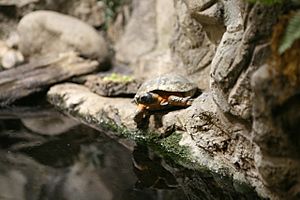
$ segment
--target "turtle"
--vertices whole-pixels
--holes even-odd
[[[142,120],[146,116],[147,116],[149,111],[156,111],[161,110],[172,107],[187,107],[191,105],[193,100],[192,98],[196,93],[198,88],[195,84],[191,82],[186,78],[178,74],[172,74],[165,74],[148,80],[143,83],[138,90],[133,100],[138,107],[134,116],[134,121],[138,122]]]

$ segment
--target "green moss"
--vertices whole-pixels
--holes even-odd
[[[104,81],[121,82],[124,83],[133,81],[133,77],[131,76],[123,75],[115,73],[114,73],[110,74],[110,75],[103,78]]]
[[[161,154],[166,157],[169,157],[177,162],[181,162],[188,163],[192,160],[190,157],[191,153],[188,147],[180,145],[179,144],[180,141],[182,137],[182,133],[178,132],[174,132],[168,137],[161,139],[155,141],[156,146],[153,146],[153,148],[157,150]]]
[[[130,139],[136,142],[136,143],[146,145],[150,147],[155,151],[161,155],[176,162],[178,164],[186,164],[190,165],[192,162],[191,156],[190,158],[191,153],[188,147],[179,145],[182,135],[180,132],[175,132],[169,136],[165,138],[159,138],[160,134],[153,132],[137,130],[135,131],[131,131],[124,127],[117,124],[112,120],[102,114],[98,119],[93,119],[81,116],[82,119],[86,122],[94,125],[98,127],[102,130],[107,131],[116,136]]]

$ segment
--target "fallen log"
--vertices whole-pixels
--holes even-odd
[[[43,90],[56,83],[61,82],[75,76],[83,75],[97,70],[99,64],[97,61],[84,59],[80,57],[73,52],[69,52],[67,53],[60,54],[57,56],[49,56],[37,59],[32,61],[27,64],[22,65],[12,69],[7,70],[0,72],[0,105],[2,106],[10,104],[17,100],[32,94]]]

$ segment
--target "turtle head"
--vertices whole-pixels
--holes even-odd
[[[140,94],[135,96],[135,97],[134,101],[138,104],[150,104],[154,102],[155,100],[154,96],[153,94],[149,92],[147,92]]]

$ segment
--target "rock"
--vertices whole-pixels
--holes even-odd
[[[172,35],[174,31],[174,25],[176,17],[176,13],[174,1],[170,0],[164,1],[156,1],[155,10],[155,34],[156,40],[154,46],[152,50],[138,57],[136,61],[131,64],[134,68],[134,72],[135,76],[141,79],[147,79],[152,78],[155,76],[175,71],[185,73],[185,70],[179,68],[172,58],[173,56],[169,46],[172,39]],[[168,8],[168,12],[165,12],[165,8]],[[145,71],[150,73],[144,73]]]
[[[300,161],[300,139],[299,135],[300,105],[299,87],[300,85],[299,76],[295,76],[299,71],[299,66],[298,64],[300,60],[299,53],[300,42],[295,42],[294,47],[286,51],[283,56],[279,55],[278,51],[278,45],[279,41],[276,35],[282,33],[284,29],[279,27],[287,23],[286,18],[282,18],[274,28],[276,34],[273,38],[271,59],[276,61],[264,65],[256,71],[254,73],[251,80],[251,84],[255,98],[253,98],[253,119],[252,132],[253,140],[260,148],[256,154],[255,159],[259,171],[265,184],[269,186],[271,190],[277,193],[284,199],[299,199]]]
[[[146,79],[151,78],[154,76],[174,71],[181,71],[185,74],[185,70],[183,66],[178,67],[177,63],[173,61],[172,56],[173,56],[169,46],[172,39],[172,35],[174,31],[174,24],[176,20],[176,14],[175,5],[172,0],[160,1],[154,1],[134,1],[132,5],[133,7],[133,13],[125,29],[125,33],[115,45],[116,54],[116,58],[118,62],[129,64],[129,66],[133,68],[135,76],[140,79]],[[164,12],[166,7],[168,8],[168,12]],[[143,73],[146,69],[150,73]],[[130,48],[127,47],[130,43]]]
[[[230,92],[228,98],[228,103],[233,106],[232,107],[230,111],[230,112],[236,116],[239,116],[244,119],[251,119],[252,117],[252,106],[253,106],[252,102],[254,97],[253,97],[251,85],[251,79],[252,75],[263,63],[267,58],[270,54],[270,48],[269,44],[263,44],[256,47],[255,48],[252,57],[252,59],[247,70],[241,73],[240,77],[239,78],[234,86]]]
[[[210,64],[212,59],[215,52],[214,47],[211,43],[206,36],[202,26],[194,19],[193,19],[188,11],[187,7],[181,0],[176,3],[176,16],[178,20],[176,20],[174,29],[172,33],[172,37],[170,41],[170,48],[173,61],[174,70],[178,71],[183,74],[187,76],[197,84],[199,88],[206,90],[209,88],[209,80]]]
[[[225,113],[229,113],[240,118],[247,120],[251,120],[251,109],[252,103],[251,99],[252,93],[250,83],[250,79],[254,71],[265,62],[270,52],[267,40],[271,34],[270,30],[275,21],[276,17],[274,15],[280,10],[276,7],[263,7],[260,5],[255,5],[249,12],[249,17],[244,20],[239,12],[242,13],[242,9],[238,12],[235,7],[227,7],[229,14],[233,14],[232,18],[238,18],[238,21],[228,19],[225,23],[227,29],[223,36],[221,41],[217,48],[216,53],[212,61],[212,65],[211,76],[212,76],[211,85],[214,92],[214,100]],[[243,26],[247,25],[248,27],[240,28],[241,24]],[[258,37],[260,42],[254,42]],[[263,9],[268,9],[268,12],[264,11],[262,12]],[[230,9],[235,9],[231,12],[229,12]],[[265,28],[269,26],[269,30]],[[266,23],[264,22],[268,19]]]
[[[68,9],[67,13],[91,25],[91,26],[98,27],[104,24],[105,22],[105,6],[103,2],[101,1],[93,0],[89,0],[81,1],[73,0],[73,2],[68,6],[64,6],[64,9]]]
[[[8,47],[13,48],[17,48],[19,43],[20,38],[18,33],[16,32],[11,32],[9,36],[6,40],[5,42]]]
[[[160,51],[164,50],[169,49],[171,38],[172,40],[172,35],[174,31],[174,26],[176,19],[176,13],[175,4],[177,3],[171,0],[166,0],[164,1],[156,1],[156,35],[157,37],[156,46],[155,50]],[[168,8],[168,12],[166,12],[166,8]]]
[[[187,1],[188,10],[192,18],[193,18],[199,22],[203,27],[208,37],[214,44],[218,44],[220,41],[222,36],[225,31],[224,22],[224,18],[223,13],[224,7],[222,3],[221,2],[217,2],[213,1],[198,1],[196,5],[194,1]]]
[[[70,111],[74,110],[74,109],[78,111],[78,114],[82,113],[82,116],[98,116],[96,124],[100,125],[100,119],[103,124],[107,118],[120,126],[125,126],[130,129],[134,130],[136,126],[133,120],[133,118],[136,106],[132,103],[130,98],[113,98],[103,97],[91,92],[87,87],[75,84],[67,83],[52,87],[48,93],[49,101],[54,103],[54,101],[57,106],[61,106]],[[77,105],[79,106],[76,108],[73,107]],[[68,101],[61,101],[64,100],[68,99]],[[64,97],[61,95],[65,95]],[[63,97],[63,99],[60,98]]]
[[[124,5],[121,7],[121,11],[118,11],[117,15],[114,21],[109,24],[107,32],[108,37],[112,42],[113,43],[117,43],[123,35],[125,30],[124,30],[130,18],[130,6],[128,5]]]
[[[139,59],[135,64],[134,72],[135,76],[139,78],[140,79],[144,79],[144,80],[152,78],[162,74],[171,73],[176,67],[174,66],[174,62],[173,62],[171,53],[172,52],[163,50],[161,51],[154,51],[152,52],[139,57]],[[179,71],[176,72],[180,73]],[[181,69],[176,69],[179,70]],[[147,73],[144,72],[146,71]]]
[[[24,58],[22,54],[18,51],[14,50],[10,50],[8,51],[3,55],[1,63],[3,68],[6,69],[7,69],[17,66],[17,65],[22,63],[24,62]]]
[[[133,5],[134,9],[131,17],[125,29],[124,35],[122,37],[115,46],[116,54],[116,59],[121,62],[126,63],[131,63],[136,61],[140,56],[150,52],[155,48],[157,38],[156,31],[156,11],[155,13],[156,7],[155,0],[133,0]]]
[[[18,32],[20,37],[19,50],[26,56],[39,56],[45,54],[56,54],[72,50],[78,52],[80,55],[100,61],[104,61],[108,55],[108,48],[106,42],[103,37],[97,33],[95,29],[81,21],[73,17],[50,11],[36,11],[31,13],[30,13],[22,18],[18,25]]]
[[[50,10],[54,11],[75,17],[87,23],[92,26],[97,27],[102,26],[105,21],[105,4],[103,1],[91,0],[70,0],[66,1],[58,0],[49,0],[45,1],[41,0],[35,0],[38,1],[36,4],[32,5],[33,10],[31,12],[35,10]]]
[[[24,58],[20,51],[16,50],[9,46],[7,41],[0,41],[0,53],[1,65],[4,69],[8,69],[16,66],[24,62]]]

